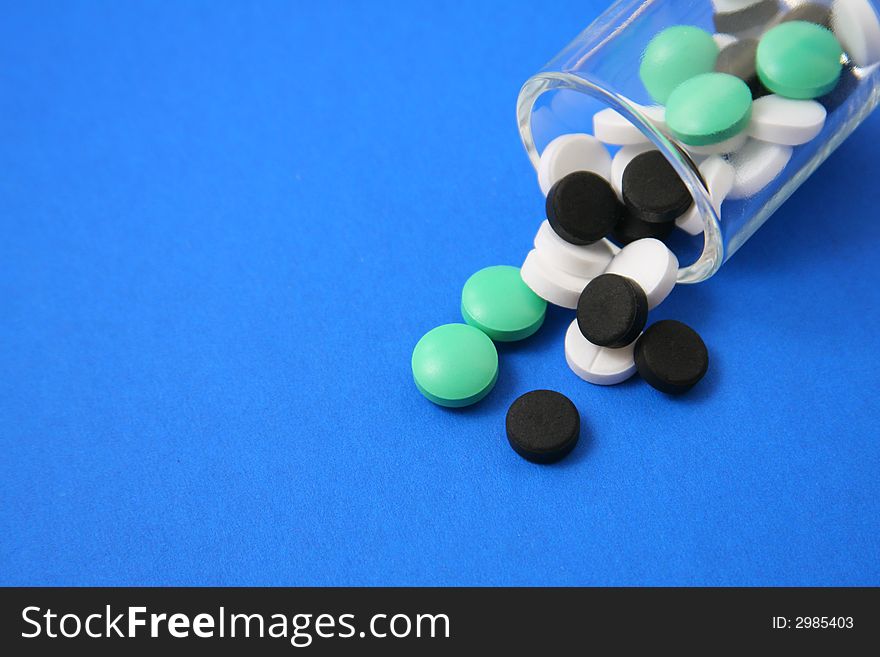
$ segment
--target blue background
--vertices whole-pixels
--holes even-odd
[[[525,343],[500,346],[501,374],[494,393],[474,408],[452,412],[429,404],[412,385],[409,360],[415,341],[436,324],[459,320],[459,293],[465,278],[484,265],[521,263],[542,215],[542,198],[516,132],[513,107],[520,84],[603,9],[604,0],[559,2],[111,2],[3,3],[0,37],[0,584],[880,584],[880,441],[878,437],[878,161],[880,115],[873,115],[709,283],[679,288],[652,316],[678,318],[698,328],[712,351],[711,370],[701,386],[682,399],[668,399],[637,379],[610,390],[584,384],[566,368],[561,342],[572,313],[551,308],[543,331]],[[584,435],[572,457],[554,467],[533,466],[515,455],[503,437],[504,413],[515,396],[542,386],[570,395],[582,411]]]

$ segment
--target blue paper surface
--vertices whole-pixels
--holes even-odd
[[[498,387],[480,405],[461,411],[427,403],[411,383],[410,354],[420,335],[438,324],[459,320],[460,286],[484,265],[521,263],[543,213],[543,201],[517,134],[513,108],[520,85],[603,9],[603,1],[481,2],[7,2],[0,25],[0,565],[0,584],[117,585],[437,585],[551,584],[880,585],[880,499],[878,223],[880,114],[872,116],[709,283],[677,288],[651,318],[678,318],[700,330],[713,358],[707,378],[685,398],[670,399],[636,379],[609,390],[582,383],[566,367],[561,342],[572,312],[551,308],[543,331],[523,343],[501,346]],[[553,388],[571,397],[582,411],[583,438],[569,459],[551,468],[526,463],[506,445],[503,416],[514,397],[533,388]]]

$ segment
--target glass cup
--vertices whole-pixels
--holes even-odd
[[[861,66],[845,48],[852,39],[842,34],[843,22],[831,23],[844,47],[843,68],[838,85],[827,95],[817,99],[827,110],[825,124],[818,136],[805,144],[792,147],[791,157],[779,175],[762,189],[747,198],[723,201],[717,213],[693,160],[682,152],[682,147],[655,120],[651,100],[639,77],[640,60],[649,41],[663,29],[677,25],[693,25],[715,34],[712,0],[618,0],[523,86],[517,101],[517,118],[522,142],[536,170],[544,147],[556,137],[566,133],[592,133],[593,114],[610,106],[642,131],[673,165],[692,195],[703,224],[703,233],[693,237],[678,229],[667,242],[683,264],[678,274],[679,283],[696,283],[711,277],[869,114],[880,100],[880,65],[862,61]],[[814,0],[811,4],[829,7],[842,2],[850,14],[863,17],[864,34],[855,36],[867,39],[880,32],[876,0]],[[776,24],[780,15],[804,2],[778,1],[779,15],[737,36],[759,38],[763,31]],[[744,5],[749,2],[728,0],[719,6]],[[845,27],[851,30],[855,27],[850,20]]]

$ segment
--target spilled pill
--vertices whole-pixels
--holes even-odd
[[[611,156],[603,143],[591,135],[577,133],[561,135],[549,143],[541,154],[538,169],[538,176],[539,184],[543,194],[547,195],[552,186],[567,175],[576,171],[591,171],[606,179],[610,176]]]
[[[648,300],[649,309],[655,308],[666,298],[675,285],[678,268],[678,259],[660,240],[648,238],[637,241],[627,245],[614,257],[605,272],[612,273],[632,278],[644,291]]]
[[[579,328],[576,319],[569,326],[565,336],[564,347],[566,361],[572,371],[579,377],[587,382],[599,385],[615,385],[628,379],[637,371],[634,359],[634,343],[618,349],[598,346],[591,343],[584,337]]]

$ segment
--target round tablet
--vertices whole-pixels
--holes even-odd
[[[546,302],[532,291],[521,278],[520,268],[501,265],[484,268],[472,275],[466,282],[462,291],[461,312],[466,323],[481,330],[494,340],[507,342],[524,339],[535,333],[543,323],[546,310]]]
[[[829,29],[831,28],[831,8],[821,4],[808,2],[796,6],[778,18],[778,22],[803,21],[814,23]]]
[[[623,200],[630,213],[643,221],[659,223],[670,222],[685,213],[692,203],[692,197],[676,171],[661,152],[654,150],[637,155],[627,166],[623,174],[622,185]]]
[[[591,171],[607,179],[610,173],[611,157],[607,149],[603,143],[591,135],[576,133],[559,136],[551,141],[541,154],[538,169],[538,176],[539,184],[543,194],[547,195],[553,185],[567,175],[576,171]]]
[[[679,85],[669,97],[666,112],[666,120],[670,133],[685,144],[692,146],[702,146],[722,142],[740,133],[748,124],[751,112],[752,95],[746,83],[731,74],[711,72],[696,76]]]
[[[628,145],[644,143],[650,141],[644,133],[621,114],[609,107],[596,113],[593,117],[594,136],[606,144],[619,145]]]
[[[567,330],[565,338],[565,353],[566,361],[572,371],[580,378],[590,383],[598,385],[615,385],[628,379],[636,372],[636,368],[633,355],[635,343],[619,348],[600,347],[589,342],[582,334],[575,319]]]
[[[754,30],[758,30],[775,18],[779,10],[778,0],[758,0],[740,8],[727,11],[720,11],[714,14],[713,18],[716,31],[733,34],[740,34]]]
[[[750,139],[742,149],[727,156],[729,162],[735,169],[735,180],[727,198],[735,200],[749,198],[762,190],[774,180],[783,170],[792,156],[792,147]]]
[[[622,207],[609,181],[593,172],[577,171],[566,176],[553,185],[547,196],[545,204],[547,220],[554,231],[565,241],[578,245],[590,244],[603,238],[610,233],[621,216]]]
[[[606,271],[633,279],[644,291],[648,300],[649,309],[656,307],[666,298],[675,285],[678,268],[678,259],[660,240],[647,238],[627,245],[613,258]]]
[[[756,66],[761,82],[772,92],[785,97],[797,99],[813,99],[824,95],[834,88],[840,78],[842,49],[840,44],[830,31],[818,25],[802,21],[793,21],[777,25],[764,34],[759,43],[756,55]]]
[[[730,45],[738,40],[736,36],[728,34],[721,33],[717,33],[713,35],[714,39],[719,48],[719,51],[723,51],[723,49]]]
[[[703,146],[686,146],[686,152],[692,157],[705,157],[734,152],[742,148],[748,138],[748,134],[744,131],[734,136],[719,143]]]
[[[619,149],[612,160],[610,181],[618,197],[622,199],[622,182],[625,169],[634,158],[645,152],[657,150],[656,146],[652,143],[641,144],[626,146]]]
[[[880,21],[869,0],[835,0],[832,7],[832,16],[831,21],[834,32],[849,57],[856,66],[865,67],[872,65],[880,60]]]
[[[639,374],[653,387],[660,391],[672,394],[679,394],[687,391],[703,378],[708,368],[708,352],[703,341],[695,331],[683,323],[673,320],[661,320],[648,327],[635,343],[634,358]]]
[[[521,269],[521,275],[523,280],[533,292],[548,302],[561,307],[572,309],[576,308],[580,294],[590,280],[575,276],[559,269],[546,261],[537,250],[533,249],[527,255]]]
[[[732,75],[744,81],[751,91],[753,99],[766,95],[768,92],[760,81],[756,70],[755,59],[758,43],[757,39],[743,39],[732,43],[720,51],[715,67],[715,71]]]
[[[633,279],[614,274],[604,274],[592,280],[586,287],[579,298],[576,320],[583,335],[592,343],[599,346],[617,348],[623,347],[633,342],[644,328],[648,315],[648,304],[646,294]]]
[[[677,222],[666,222],[660,223],[643,221],[632,213],[627,211],[612,232],[611,237],[620,244],[625,245],[638,240],[648,238],[664,239],[672,233]],[[694,210],[694,206],[682,216],[687,216]]]
[[[589,245],[575,245],[565,241],[556,234],[545,219],[541,224],[534,240],[534,246],[543,261],[551,263],[564,272],[583,279],[590,279],[603,273],[614,254],[608,243],[603,240]]]
[[[822,104],[813,100],[799,100],[786,98],[773,94],[756,100],[753,104],[752,118],[748,130],[750,136],[762,141],[791,146],[807,143],[816,137],[823,128],[827,113]]]
[[[721,205],[730,192],[735,179],[735,170],[728,162],[721,157],[716,155],[708,158],[698,167],[716,213],[720,214]],[[704,224],[696,204],[684,216],[675,221],[677,226],[692,235],[697,235],[703,232]]]
[[[642,82],[650,95],[657,103],[666,104],[670,94],[678,85],[692,77],[712,70],[718,55],[718,47],[711,34],[694,26],[680,25],[667,28],[659,33],[651,40],[646,48],[641,61],[639,72]]]
[[[496,349],[491,339],[479,329],[465,324],[446,324],[432,329],[421,338],[414,349],[411,363],[415,384],[424,396],[438,405],[450,407],[463,407],[477,402],[487,395],[495,385],[498,372],[498,358]]]
[[[552,390],[534,390],[519,397],[511,404],[506,417],[506,433],[511,447],[522,457],[532,462],[546,464],[558,461],[567,455],[578,442],[580,430],[580,418],[576,406],[565,396]]]

